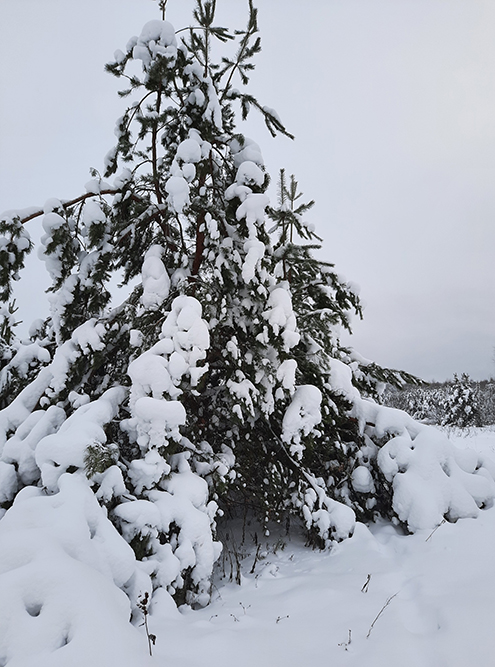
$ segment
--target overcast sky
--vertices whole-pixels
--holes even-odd
[[[258,0],[263,48],[250,88],[262,103],[275,108],[297,140],[272,139],[259,122],[240,128],[260,144],[269,171],[275,176],[281,166],[295,174],[307,198],[317,200],[310,217],[324,241],[324,256],[349,280],[359,284],[366,307],[364,322],[355,322],[351,344],[365,356],[389,367],[399,367],[428,379],[444,379],[465,371],[478,380],[495,374],[495,4],[494,0],[269,0]],[[151,19],[159,17],[156,1],[144,0],[0,0],[0,210],[43,204],[48,197],[70,198],[78,195],[89,178],[88,167],[101,168],[104,154],[114,145],[113,127],[125,104],[115,95],[119,82],[103,72],[104,63]],[[232,27],[245,27],[247,0],[218,0],[219,17]],[[167,18],[178,28],[188,24],[192,0],[168,0]],[[38,317],[39,297],[33,296],[32,313]]]

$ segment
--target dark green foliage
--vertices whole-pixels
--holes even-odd
[[[449,425],[461,427],[473,426],[477,426],[481,425],[477,398],[476,393],[468,374],[464,373],[459,377],[456,373],[446,396],[444,414],[442,421],[442,425]]]
[[[227,516],[254,511],[264,524],[295,515],[304,523],[311,543],[321,546],[351,534],[355,512],[361,520],[391,514],[390,487],[376,468],[376,448],[353,413],[352,399],[333,378],[341,364],[364,395],[377,400],[384,381],[401,385],[416,378],[366,362],[340,344],[339,330],[350,330],[350,315],[361,315],[360,301],[352,286],[339,277],[332,264],[317,258],[321,240],[304,218],[315,202],[304,203],[295,178],[280,171],[278,206],[270,208],[266,193],[270,183],[258,146],[237,131],[236,108],[244,119],[253,107],[261,113],[271,134],[291,136],[275,113],[233,83],[247,84],[260,48],[256,10],[250,0],[247,28],[232,32],[215,24],[215,1],[196,0],[195,25],[175,33],[169,23],[152,22],[106,70],[127,82],[121,96],[130,102],[116,126],[117,144],[107,156],[105,178],[116,177],[110,186],[94,171],[91,191],[69,203],[54,202],[45,209],[43,246],[47,269],[51,276],[51,314],[32,336],[32,359],[23,367],[10,362],[25,344],[13,339],[12,311],[4,310],[1,397],[3,407],[42,375],[46,381],[30,410],[63,409],[68,419],[116,388],[122,397],[104,431],[104,442],[87,442],[84,464],[90,483],[138,559],[153,562],[153,586],[165,586],[176,600],[203,604],[209,589],[207,566],[199,577],[189,561],[171,581],[166,558],[179,558],[189,514],[206,523],[212,562],[217,503]],[[6,265],[0,275],[4,301],[11,297],[11,283],[30,248],[19,218],[1,222]],[[356,466],[367,466],[376,481],[376,494],[352,490],[351,477]],[[110,309],[110,281],[119,271],[130,290],[120,305]],[[237,44],[234,56],[214,63],[211,49],[213,42]],[[177,479],[186,480],[184,511],[173,518]],[[201,340],[179,318],[185,313],[204,334]],[[331,514],[345,504],[343,528]],[[142,74],[128,73],[131,62],[142,61]],[[289,412],[297,413],[294,427],[287,422]],[[189,548],[208,550],[201,539]],[[188,484],[194,484],[193,501],[187,495]],[[68,471],[81,469],[81,459]],[[156,508],[165,503],[164,517]]]
[[[102,473],[117,462],[119,458],[119,449],[117,445],[96,443],[88,446],[84,457],[85,471],[88,478],[92,478],[95,474]]]
[[[32,250],[32,243],[23,225],[19,215],[0,219],[0,301],[7,302],[12,294],[12,281],[18,280],[20,271],[24,268],[25,257]]]

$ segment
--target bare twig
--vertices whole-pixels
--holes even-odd
[[[159,5],[159,7],[162,13],[162,20],[165,20],[166,13],[166,9],[167,1],[169,0],[160,0]]]
[[[397,593],[389,597],[373,621],[370,627],[367,635],[366,638],[370,638],[369,637],[375,624],[381,615],[388,606],[393,599],[398,595],[398,591]]]
[[[258,543],[252,567],[250,571],[250,574],[254,574],[257,563],[260,559],[261,549],[261,543]]]
[[[144,625],[147,637],[150,656],[152,656],[152,645],[154,646],[156,642],[156,635],[150,633],[149,631],[148,622],[147,618],[149,613],[148,609],[149,599],[149,593],[146,591],[142,597],[138,599],[137,606],[142,612],[144,617],[144,621],[142,625]]]
[[[345,642],[339,643],[338,646],[343,646],[347,652],[348,648],[348,647],[351,643],[351,641],[352,633],[350,628],[348,631],[348,640]]]
[[[361,590],[362,593],[367,593],[369,588],[369,586],[371,579],[371,574],[367,574],[367,579]]]
[[[425,542],[429,541],[429,540],[438,529],[441,526],[445,523],[446,523],[446,519],[444,517],[442,520],[434,529],[426,539]]]

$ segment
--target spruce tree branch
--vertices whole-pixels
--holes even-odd
[[[132,112],[128,117],[126,122],[125,129],[128,130],[131,124],[131,123],[138,112],[141,109],[142,105],[146,99],[152,95],[155,91],[151,91],[145,95],[134,108]]]
[[[203,208],[199,214],[196,223],[196,231],[195,254],[192,269],[192,276],[197,276],[203,259],[205,235],[205,230],[204,232],[206,217],[206,212]],[[206,179],[206,172],[200,175],[199,186],[200,190],[205,185]],[[210,160],[210,168],[213,175],[212,164],[212,155],[210,150],[209,162]]]
[[[157,139],[158,131],[156,123],[153,123],[152,134],[152,161],[153,177],[155,192],[158,204],[162,205],[163,201],[162,194],[160,189],[157,159]],[[161,104],[161,84],[159,90],[157,91],[156,110],[159,117]]]
[[[223,102],[226,96],[230,89],[231,82],[235,72],[239,68],[242,58],[245,49],[247,45],[247,40],[244,40],[244,43],[239,51],[237,61],[232,67],[229,77],[224,88],[224,91],[220,99],[220,102]]]
[[[218,27],[188,26],[177,30],[175,34],[178,34],[182,32],[189,31],[197,31],[195,30],[209,32],[217,36],[220,34],[227,39],[234,39],[233,35],[227,33],[226,29]]]
[[[204,52],[205,56],[204,73],[204,77],[206,78],[208,74],[209,62],[209,58],[210,46],[209,42],[210,26],[208,25],[205,31],[204,36]],[[213,9],[215,6],[215,2],[213,2]]]
[[[115,195],[123,192],[119,189],[105,189],[97,193],[89,192],[74,199],[62,203],[62,207],[65,211],[72,206],[89,198],[94,197],[100,195]],[[37,217],[44,215],[45,211],[42,209],[40,209],[23,218],[19,218],[19,223],[24,224]]]
[[[204,248],[205,234],[204,230],[205,220],[205,212],[203,209],[198,216],[196,227],[196,243],[195,254],[192,268],[191,272],[192,276],[196,276],[198,274],[203,258]]]
[[[167,1],[169,0],[160,0],[159,6],[161,10],[162,14],[162,20],[165,21],[166,13],[166,9]]]
[[[163,218],[163,211],[159,210],[154,211],[156,212],[139,219],[140,224],[148,223],[154,220],[156,221],[165,237],[168,249],[174,252],[177,250],[177,246],[174,241],[170,237],[170,229],[168,223]],[[131,235],[131,231],[125,231],[117,240],[117,245],[122,246],[127,238]],[[178,225],[182,243],[184,246],[182,227],[178,219]],[[137,201],[143,201],[136,197],[132,197]]]
[[[243,61],[245,52],[248,46],[250,39],[258,30],[254,9],[250,1],[250,15],[248,27],[244,37],[241,41],[240,47],[237,56],[236,61],[233,65],[222,95],[219,102],[222,102],[229,90],[235,71],[239,69],[242,61]]]

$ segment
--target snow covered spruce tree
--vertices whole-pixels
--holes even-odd
[[[179,604],[207,604],[212,568],[222,549],[215,536],[217,518],[250,510],[266,523],[293,515],[301,519],[313,543],[323,546],[352,534],[356,517],[367,520],[381,514],[412,530],[438,524],[443,517],[474,516],[494,496],[493,478],[482,461],[458,457],[442,434],[435,435],[402,412],[378,405],[381,383],[412,381],[409,375],[381,368],[339,344],[339,330],[349,327],[349,314],[362,312],[355,291],[326,263],[314,258],[319,239],[303,218],[313,203],[301,204],[296,180],[280,175],[278,205],[271,208],[267,190],[270,181],[258,144],[239,133],[235,114],[261,113],[271,134],[289,134],[275,112],[235,85],[245,85],[260,47],[256,10],[250,1],[247,29],[233,33],[215,25],[215,2],[197,0],[192,27],[178,31],[164,19],[149,22],[106,69],[128,84],[120,94],[130,102],[116,126],[117,144],[107,157],[104,177],[95,172],[83,195],[72,201],[49,200],[42,209],[4,215],[0,223],[2,306],[0,390],[0,500],[3,510],[0,531],[30,526],[27,511],[45,517],[41,523],[62,550],[67,549],[64,530],[79,530],[80,548],[69,552],[100,571],[127,594],[137,619],[141,596],[148,591],[153,606],[170,594]],[[52,279],[49,317],[32,325],[28,340],[16,339],[12,286],[32,245],[23,223],[41,215],[44,233],[39,253]],[[111,305],[110,279],[119,272],[129,295],[117,306]],[[211,58],[214,41],[234,53],[216,62]]]

